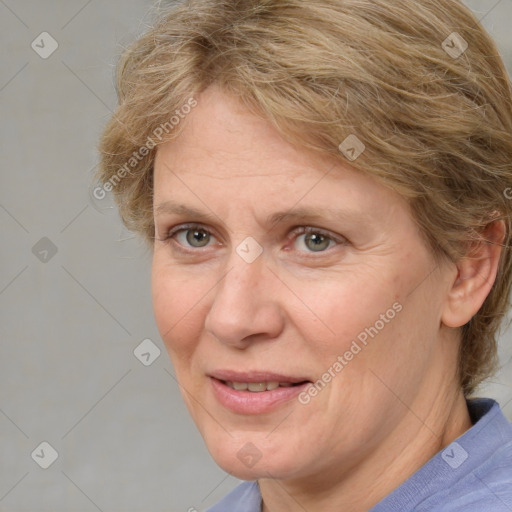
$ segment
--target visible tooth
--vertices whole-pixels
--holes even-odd
[[[267,383],[266,382],[258,383],[254,383],[252,382],[247,384],[247,389],[250,391],[255,392],[259,392],[266,391],[267,387]]]
[[[235,390],[242,391],[247,390],[248,388],[248,384],[246,383],[236,382],[232,382],[232,386]]]
[[[276,381],[263,382],[257,383],[245,383],[241,382],[225,381],[225,384],[233,389],[240,391],[262,392],[266,391],[270,391],[278,388],[279,387],[290,387],[294,385],[289,382],[280,383]]]

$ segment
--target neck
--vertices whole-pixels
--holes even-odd
[[[357,465],[341,472],[339,467],[326,468],[322,475],[318,475],[299,481],[276,481],[269,479],[261,479],[259,483],[264,503],[262,512],[281,512],[296,511],[299,503],[304,510],[320,510],[327,512],[343,510],[347,512],[364,512],[376,504],[401,484],[437,453],[466,431],[472,426],[463,393],[453,382],[445,392],[424,394],[420,393],[401,422],[369,457]],[[336,478],[325,478],[329,473]],[[421,411],[430,411],[423,415]]]

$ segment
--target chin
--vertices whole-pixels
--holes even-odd
[[[287,479],[296,476],[298,469],[297,450],[287,449],[281,444],[279,451],[275,446],[269,446],[268,440],[259,442],[249,440],[256,437],[245,435],[231,438],[220,444],[218,439],[207,442],[207,447],[216,464],[223,470],[241,480],[256,480],[262,478],[270,478]]]

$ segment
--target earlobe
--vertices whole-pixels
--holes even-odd
[[[443,312],[442,319],[443,324],[449,327],[460,327],[466,324],[479,310],[489,293],[495,281],[503,245],[506,234],[506,226],[502,220],[497,220],[490,223],[481,234],[480,239],[472,242],[466,256],[457,263],[458,273],[449,291]]]

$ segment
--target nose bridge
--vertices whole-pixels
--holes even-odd
[[[246,261],[234,250],[228,264],[228,270],[224,278],[220,283],[214,299],[214,305],[224,313],[224,308],[233,308],[237,315],[241,318],[244,313],[248,313],[250,309],[258,306],[258,303],[264,300],[264,296],[260,296],[264,290],[265,274],[268,270],[261,257],[250,263]]]
[[[268,287],[270,271],[261,255],[251,261],[244,259],[244,254],[241,255],[234,249],[227,266],[227,272],[214,291],[214,297],[205,321],[205,329],[222,342],[232,344],[245,344],[248,337],[256,335],[271,337],[277,336],[282,326],[282,318],[276,298],[272,296]],[[242,243],[242,249],[248,249]]]
[[[247,304],[254,295],[258,279],[262,279],[262,274],[264,271],[263,266],[261,261],[257,262],[248,263],[242,260],[238,254],[234,250],[227,266],[228,269],[224,278],[220,282],[214,302],[228,301],[233,300],[245,300]]]

